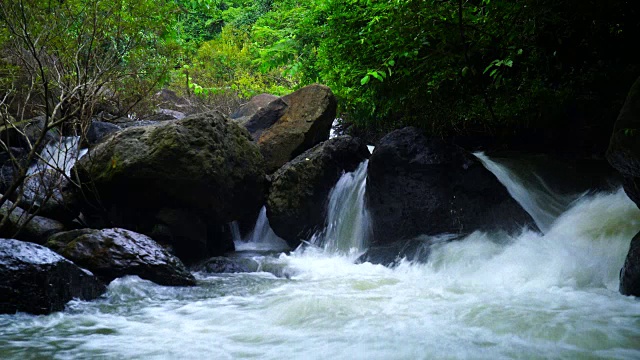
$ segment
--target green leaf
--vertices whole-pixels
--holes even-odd
[[[361,82],[361,85],[363,85],[367,84],[370,80],[370,76],[368,75],[367,75],[363,77],[360,82]]]

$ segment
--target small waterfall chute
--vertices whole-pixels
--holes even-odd
[[[231,229],[235,246],[237,251],[285,251],[290,249],[286,242],[275,234],[270,226],[266,213],[266,207],[263,206],[260,212],[253,230],[244,238],[241,237],[239,228],[236,222],[231,224]]]
[[[41,152],[39,156],[39,160],[29,168],[27,174],[30,175],[50,169],[61,172],[69,176],[72,168],[78,159],[79,159],[87,153],[88,149],[80,149],[80,136],[70,136],[68,137],[62,137],[58,140],[50,142]]]
[[[366,186],[366,178],[368,161],[363,161],[355,171],[343,174],[330,193],[327,211],[327,226],[323,231],[315,235],[310,241],[314,245],[321,247],[327,252],[345,254],[360,253],[365,249],[371,230],[369,214],[364,205],[364,198]]]
[[[492,172],[505,187],[513,199],[517,201],[528,214],[532,217],[539,229],[545,233],[549,231],[556,219],[571,207],[577,199],[581,198],[586,193],[568,194],[561,194],[551,189],[541,177],[533,172],[525,174],[513,171],[508,167],[495,160],[490,158],[482,152],[473,153],[491,173]]]

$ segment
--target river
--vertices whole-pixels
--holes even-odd
[[[112,281],[105,296],[93,302],[72,301],[65,311],[45,316],[0,315],[0,359],[229,359],[248,358],[271,359],[441,359],[581,358],[640,359],[640,301],[618,294],[618,274],[632,238],[640,228],[640,210],[620,191],[576,196],[559,215],[537,217],[544,222],[544,234],[524,230],[517,235],[474,233],[461,240],[433,244],[427,263],[404,261],[394,268],[357,262],[367,235],[367,216],[361,204],[365,179],[356,172],[334,189],[331,200],[338,198],[332,211],[333,227],[313,238],[304,247],[292,252],[280,252],[283,243],[269,229],[264,214],[253,234],[237,243],[241,255],[257,264],[258,272],[230,274],[195,273],[199,285],[191,288],[162,287],[132,276]],[[504,182],[511,174],[496,175]]]

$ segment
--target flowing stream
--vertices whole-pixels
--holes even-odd
[[[394,268],[354,262],[366,240],[368,218],[361,204],[365,180],[363,166],[352,174],[345,174],[331,194],[329,227],[309,241],[308,245],[291,252],[255,254],[256,250],[280,250],[283,243],[271,232],[264,212],[251,236],[237,240],[240,250],[249,251],[264,271],[221,275],[196,273],[200,286],[189,288],[162,287],[132,276],[113,281],[105,297],[93,302],[72,301],[64,312],[46,316],[0,315],[0,359],[52,358],[157,359],[225,359],[248,358],[273,359],[430,359],[449,358],[499,359],[520,358],[583,358],[640,359],[640,301],[618,294],[618,274],[632,238],[640,228],[640,210],[620,191],[575,197],[561,213],[554,213],[543,234],[527,231],[514,236],[474,233],[459,241],[435,243],[427,263],[421,264],[404,261]],[[518,183],[518,176],[505,171],[502,175],[495,174],[501,181]],[[526,201],[542,189],[523,189],[519,201]],[[539,202],[532,200],[527,211],[544,213]]]

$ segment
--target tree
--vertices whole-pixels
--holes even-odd
[[[164,79],[174,64],[173,56],[176,52],[174,26],[169,15],[176,9],[171,1],[83,0],[47,1],[35,0],[1,0],[0,5],[0,46],[3,50],[2,69],[11,76],[2,84],[0,108],[0,151],[8,157],[8,165],[13,168],[13,176],[0,199],[0,207],[10,199],[19,200],[25,188],[24,181],[30,176],[28,167],[45,156],[39,152],[52,138],[67,135],[84,136],[94,116],[106,106],[120,115],[127,113]],[[62,177],[73,184],[75,180],[59,166],[52,166],[57,178]],[[9,216],[4,216],[0,223],[0,229],[7,224]],[[61,182],[55,180],[50,182],[54,187]]]

